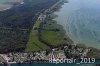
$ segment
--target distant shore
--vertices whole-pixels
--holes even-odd
[[[3,11],[11,9],[13,6],[18,5],[24,4],[24,0],[20,1],[22,2],[5,2],[4,5],[6,5],[6,3],[8,7],[2,8],[1,7],[0,11]]]

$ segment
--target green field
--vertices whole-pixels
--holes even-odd
[[[64,34],[66,33],[62,26],[58,24],[57,23],[56,21],[52,20],[45,20],[45,23],[44,21],[43,25],[40,30],[41,30],[40,35],[41,33],[41,39],[46,42],[47,42],[53,46],[57,46],[65,42],[71,42],[69,43],[73,42]],[[40,26],[41,22],[39,21],[37,21],[34,26],[31,32],[28,43],[27,44],[26,52],[28,52],[42,50],[50,49],[50,47],[46,44],[42,43],[44,42],[39,41],[39,37],[38,39],[39,35],[38,29],[40,28]]]
[[[42,39],[46,41],[47,41],[54,46],[58,46],[59,45],[63,42],[64,42],[65,33],[63,29],[62,30],[62,26],[57,24],[55,21],[52,20],[47,22],[46,23],[43,28],[45,30],[42,30],[41,34],[42,32]]]
[[[33,27],[32,31],[31,32],[27,46],[26,51],[27,52],[35,51],[48,49],[49,47],[46,45],[42,43],[38,40],[38,30],[35,30],[35,28],[39,28],[40,22],[41,21],[37,21]]]

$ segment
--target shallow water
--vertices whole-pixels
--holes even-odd
[[[32,63],[34,64],[13,64],[10,66],[95,66],[95,64],[51,64],[48,63],[44,64],[46,63],[38,64]],[[3,66],[5,65],[0,65]]]
[[[90,47],[92,47],[99,48],[100,50],[100,0],[68,0],[69,2],[70,3],[65,3],[59,11],[58,11],[54,13],[58,15],[58,17],[54,20],[57,20],[59,24],[63,25],[66,31],[66,34],[76,43],[80,43],[85,44]]]

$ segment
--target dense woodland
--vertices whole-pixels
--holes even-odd
[[[24,51],[26,47],[27,41],[28,43],[28,38],[30,34],[30,32],[39,15],[42,11],[43,13],[45,9],[47,9],[57,2],[59,0],[24,0],[25,3],[22,5],[23,4],[13,6],[11,9],[3,11],[0,12],[0,53],[15,51],[15,52],[18,51]]]

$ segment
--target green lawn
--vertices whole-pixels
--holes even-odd
[[[64,40],[65,33],[61,25],[59,25],[54,21],[53,20],[51,21],[46,22],[46,23],[43,28],[44,29],[48,29],[46,30],[42,30],[42,39],[46,40],[47,41],[53,45],[54,46],[60,45]],[[59,29],[59,31],[54,31],[50,29]]]
[[[63,42],[69,42],[70,41],[69,38],[66,38],[66,40],[63,39],[67,36],[65,36],[65,32],[62,26],[56,23],[56,22],[52,20],[50,21],[46,21],[46,24],[45,22],[41,31],[42,39],[48,42],[53,46],[57,46],[61,44]],[[37,21],[33,27],[33,28],[30,35],[29,40],[27,44],[26,52],[36,51],[41,50],[45,50],[50,48],[50,47],[43,43],[38,40],[38,35],[39,37],[38,33],[39,35],[38,30],[38,29],[41,23],[39,22],[41,21]]]
[[[63,41],[63,37],[64,39],[63,35],[62,37],[60,32],[51,31],[47,31],[43,30],[42,33],[42,39],[46,40],[47,41],[53,45],[56,46],[62,43]]]
[[[36,51],[40,50],[44,50],[50,48],[48,46],[42,43],[38,40],[38,30],[33,29],[37,27],[38,28],[39,28],[40,22],[38,20],[33,27],[32,32],[31,32],[29,40],[27,45],[26,52]]]

